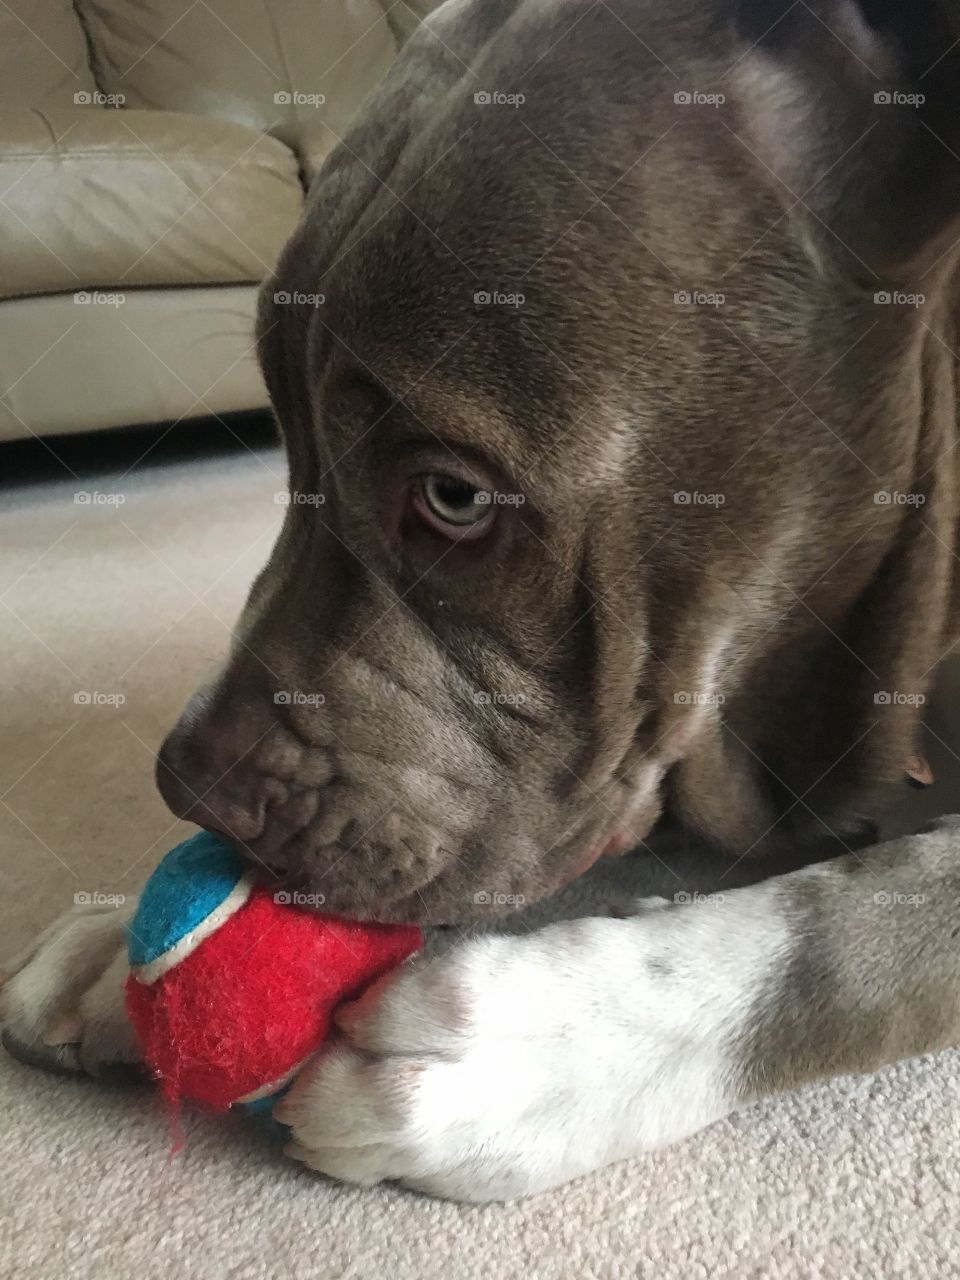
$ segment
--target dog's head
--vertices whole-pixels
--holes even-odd
[[[841,752],[818,813],[840,814],[859,776],[898,769],[914,713],[891,699],[885,733],[853,741],[877,687],[915,687],[944,626],[939,604],[907,622],[907,643],[876,636],[887,611],[910,611],[910,590],[945,592],[947,572],[903,505],[876,503],[876,492],[941,488],[949,406],[930,404],[929,389],[949,374],[949,356],[930,354],[916,309],[875,301],[884,291],[922,292],[942,305],[960,201],[959,129],[943,105],[957,72],[956,32],[932,4],[925,36],[911,36],[886,2],[722,5],[483,3],[447,4],[410,44],[363,117],[321,172],[302,221],[261,298],[259,351],[290,457],[290,500],[277,546],[251,592],[223,672],[195,698],[161,752],[158,782],[174,810],[228,833],[256,859],[345,914],[450,922],[533,899],[575,875],[600,854],[642,841],[667,800],[721,843],[754,843]],[[815,709],[809,684],[829,671],[834,685]]]

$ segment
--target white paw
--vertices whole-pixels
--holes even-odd
[[[650,912],[644,921],[593,919],[557,924],[529,936],[480,938],[429,962],[415,962],[382,983],[342,1015],[343,1036],[306,1068],[273,1113],[294,1131],[289,1154],[326,1174],[359,1184],[392,1179],[439,1196],[470,1201],[505,1199],[535,1192],[686,1135],[731,1109],[713,1020],[699,1021],[697,982],[680,970],[665,975],[655,960],[680,940],[666,923],[682,913],[667,908]]]
[[[137,1062],[139,1055],[133,1032],[125,1013],[123,987],[127,972],[125,925],[134,910],[129,903],[121,910],[72,909],[47,929],[34,944],[4,968],[5,981],[0,999],[4,1045],[12,1055],[30,1064],[59,1072],[97,1074],[109,1064]]]

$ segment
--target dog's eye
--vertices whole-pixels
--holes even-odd
[[[456,477],[435,474],[422,477],[414,494],[414,505],[418,513],[431,528],[444,535],[456,539],[483,537],[493,523],[495,511],[490,491],[478,488],[469,482]]]

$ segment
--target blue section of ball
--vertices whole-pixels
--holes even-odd
[[[148,881],[129,929],[128,947],[130,964],[134,967],[150,963],[168,950],[194,929],[227,898],[244,872],[244,864],[232,846],[220,837],[205,831],[200,831],[169,851]]]

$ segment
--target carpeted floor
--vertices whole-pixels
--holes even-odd
[[[873,1077],[840,1080],[752,1108],[673,1149],[599,1173],[549,1195],[503,1207],[463,1208],[388,1188],[359,1191],[333,1185],[290,1164],[244,1122],[188,1117],[186,1152],[168,1161],[168,1122],[148,1092],[47,1077],[0,1056],[0,1276],[39,1280],[153,1280],[173,1276],[425,1280],[597,1278],[938,1277],[960,1276],[960,1133],[960,1053],[902,1064]],[[284,469],[280,456],[258,440],[249,448],[137,467],[121,479],[137,451],[62,481],[39,475],[0,494],[0,645],[5,668],[0,695],[0,950],[11,953],[82,893],[134,894],[159,855],[186,829],[171,820],[152,788],[152,753],[192,687],[225,648],[230,623],[280,521]],[[660,890],[652,859],[634,856],[620,866],[631,882],[615,887],[600,869],[556,906],[561,911],[606,908],[625,892]],[[940,718],[932,748],[939,784],[915,800],[926,813],[960,807],[960,737]],[[125,501],[74,501],[77,493],[121,494]],[[690,863],[688,887],[709,887]]]

